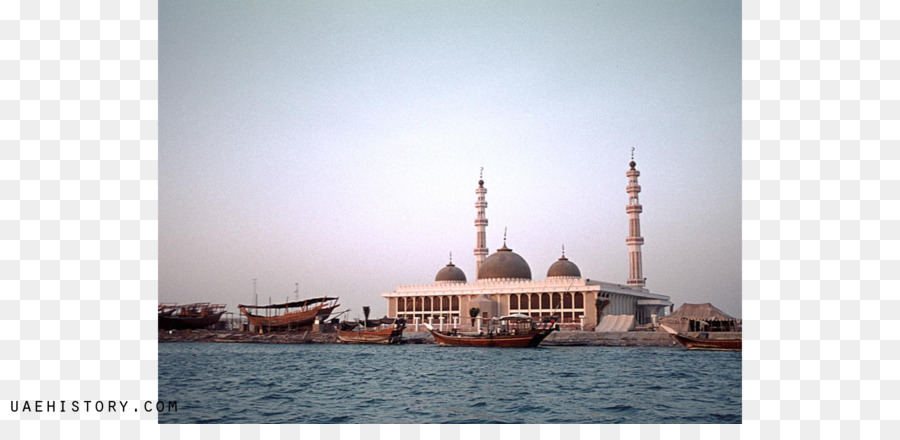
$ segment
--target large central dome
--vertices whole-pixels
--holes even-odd
[[[477,279],[493,279],[497,278],[520,279],[532,279],[530,267],[523,257],[513,252],[504,243],[503,247],[499,249],[493,254],[487,257],[481,265],[478,271]]]

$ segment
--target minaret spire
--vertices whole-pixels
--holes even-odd
[[[476,246],[473,253],[476,257],[476,278],[481,265],[485,259],[489,252],[486,243],[486,227],[488,223],[485,212],[487,205],[485,195],[487,191],[484,187],[483,174],[483,167],[481,167],[480,174],[479,186],[476,190],[477,198],[476,204],[477,216],[475,220],[475,224],[477,232],[476,239]]]
[[[640,231],[640,221],[639,216],[642,211],[642,205],[640,204],[638,195],[641,191],[641,187],[638,183],[638,178],[641,174],[636,168],[636,163],[633,158],[634,152],[634,147],[632,147],[632,159],[629,164],[630,168],[626,173],[628,180],[626,191],[629,196],[629,201],[626,207],[626,212],[629,217],[629,235],[626,240],[629,250],[629,277],[626,285],[644,288],[646,279],[642,276],[642,260],[641,247],[644,241]]]

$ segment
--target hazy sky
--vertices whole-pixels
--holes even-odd
[[[739,1],[581,2],[441,2],[161,1],[159,6],[160,112],[160,301],[194,302],[253,303],[253,277],[262,303],[294,299],[294,283],[300,283],[300,297],[340,296],[343,309],[371,305],[375,317],[387,312],[382,293],[403,284],[430,283],[453,251],[453,261],[474,282],[475,192],[481,166],[487,190],[488,246],[493,252],[502,245],[503,227],[508,227],[508,246],[528,260],[535,280],[544,279],[549,266],[559,258],[561,244],[586,278],[625,284],[628,274],[626,171],[632,146],[640,170],[644,275],[652,292],[669,295],[674,303],[711,302],[733,315],[741,316],[740,152],[741,142],[741,10]]]

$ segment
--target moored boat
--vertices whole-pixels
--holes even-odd
[[[688,350],[736,351],[742,351],[742,341],[741,332],[700,332],[695,335],[690,335],[678,332],[665,325],[659,325],[662,329],[669,333]],[[716,335],[711,339],[710,334]]]
[[[456,328],[448,332],[437,331],[429,324],[424,324],[440,346],[495,347],[536,347],[556,329],[556,317],[545,318],[540,324],[536,323],[527,315],[519,314],[499,318],[497,326],[491,325],[486,331],[473,334],[458,332]]]
[[[689,350],[703,350],[726,351],[742,351],[742,338],[709,338],[709,333],[700,333],[698,337],[694,337],[678,334],[674,335],[675,339],[681,343]]]
[[[387,344],[398,343],[402,341],[402,333],[406,326],[406,321],[403,319],[397,319],[388,324],[383,324],[373,329],[369,329],[362,325],[358,324],[354,326],[347,326],[352,328],[345,330],[344,323],[338,331],[338,337],[341,342],[349,343],[370,344]],[[381,328],[388,325],[390,325],[386,328]]]
[[[337,297],[322,297],[311,299],[263,306],[239,305],[239,309],[248,319],[251,325],[266,332],[275,331],[310,330],[317,318],[322,322],[339,306]]]
[[[209,327],[217,323],[225,312],[226,306],[223,304],[195,303],[186,305],[168,304],[160,304],[158,308],[158,329],[163,330],[192,329],[201,329]]]

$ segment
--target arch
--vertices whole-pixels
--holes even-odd
[[[428,297],[424,297],[423,302],[423,311],[429,312],[432,311],[432,298]]]
[[[576,292],[574,296],[574,304],[575,302],[574,308],[579,309],[583,309],[584,307],[584,298],[582,293],[580,292]]]
[[[553,293],[552,296],[552,307],[551,307],[554,311],[560,308],[561,304],[561,295],[558,293]]]
[[[536,293],[532,293],[530,298],[531,304],[531,310],[539,309],[540,307],[540,298],[538,294]]]
[[[529,309],[529,295],[525,294],[521,294],[521,309]]]
[[[459,302],[459,297],[457,296],[453,296],[452,299],[452,311],[456,311],[458,312],[460,307]]]
[[[422,311],[422,298],[420,297],[416,297],[415,300],[415,311],[418,312]]]
[[[543,293],[541,296],[541,307],[539,307],[543,310],[547,310],[550,309],[550,295],[547,293]]]
[[[566,292],[563,296],[563,308],[565,309],[569,309],[573,308],[573,304],[572,297],[571,293]]]
[[[449,311],[450,309],[450,299],[447,295],[442,298],[442,305],[441,310],[444,311]]]
[[[509,302],[510,300],[510,310],[517,309],[519,309],[519,299],[518,295],[512,294],[514,295],[510,295]]]

